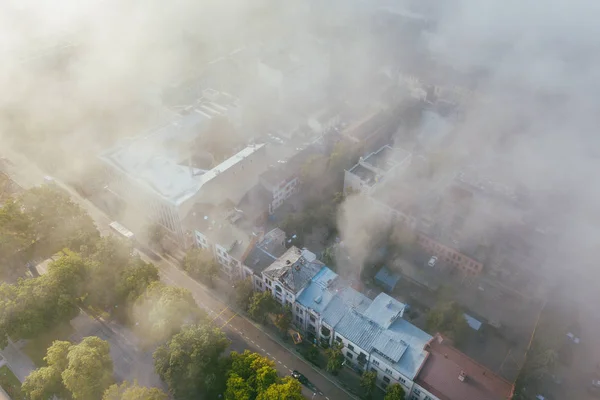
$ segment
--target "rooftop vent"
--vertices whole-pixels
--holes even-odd
[[[465,372],[463,371],[461,371],[458,377],[459,381],[464,382],[467,376]]]
[[[322,300],[322,296],[320,295],[318,296],[314,299],[315,303],[320,304]]]
[[[291,263],[291,261],[290,260],[286,260],[286,265],[290,265]]]

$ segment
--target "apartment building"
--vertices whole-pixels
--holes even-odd
[[[432,337],[402,318],[406,306],[384,293],[380,293],[373,301],[344,282],[331,270],[324,267],[312,280],[310,285],[298,296],[294,310],[296,315],[295,322],[313,339],[325,346],[342,345],[347,365],[358,372],[371,371],[377,373],[377,385],[384,390],[389,384],[400,383],[408,394],[412,388],[414,378],[426,357],[424,346]]]
[[[220,266],[222,276],[230,280],[237,280],[245,277],[243,262],[245,256],[261,238],[262,233],[260,229],[252,225],[251,221],[247,221],[243,213],[235,208],[228,208],[220,206],[214,207],[208,205],[196,204],[192,210],[184,220],[183,225],[187,235],[192,241],[194,246],[207,250],[211,253]]]

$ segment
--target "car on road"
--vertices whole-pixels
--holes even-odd
[[[438,259],[438,257],[437,256],[433,256],[429,259],[428,264],[429,267],[434,267]]]
[[[299,372],[295,370],[293,372],[292,370],[291,376],[296,379],[301,383],[305,385],[308,384],[309,381],[308,380],[304,375]]]

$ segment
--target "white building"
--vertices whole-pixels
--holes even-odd
[[[135,214],[141,216],[132,224],[128,223],[134,230],[143,228],[150,223],[159,223],[177,240],[181,241],[185,233],[182,223],[197,203],[219,205],[225,202],[238,204],[248,190],[258,183],[258,176],[267,169],[264,144],[249,145],[219,164],[214,166],[214,158],[210,153],[197,154],[194,145],[196,138],[204,133],[213,116],[229,116],[230,109],[210,100],[215,100],[221,94],[210,91],[204,101],[198,103],[184,115],[178,117],[170,123],[145,135],[127,139],[99,155],[105,166],[107,182],[106,191],[112,195],[112,202],[107,206],[126,210],[125,214]]]
[[[339,279],[338,275],[318,261],[314,260],[312,253],[292,247],[281,256],[261,273],[262,279],[255,278],[255,288],[262,291],[267,290],[283,305],[291,305],[293,313],[294,324],[312,340],[326,346],[330,346],[336,343],[343,345],[343,352],[348,365],[359,372],[372,371],[377,373],[377,385],[384,389],[390,384],[400,383],[407,393],[411,392],[414,380],[428,353],[424,349],[431,336],[406,321],[402,317],[406,306],[382,292],[373,301],[353,289]]]

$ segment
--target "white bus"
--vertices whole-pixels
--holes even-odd
[[[115,221],[114,221],[109,224],[110,228],[124,238],[132,241],[134,236],[134,234],[129,230],[119,223]]]

